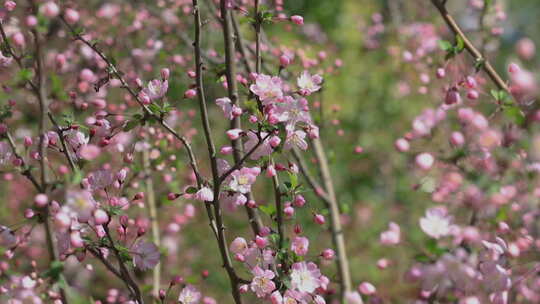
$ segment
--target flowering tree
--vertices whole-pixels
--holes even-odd
[[[360,24],[368,51],[375,51],[396,36],[401,44],[388,46],[388,52],[395,60],[398,98],[413,95],[410,87],[417,86],[419,96],[429,96],[437,107],[424,109],[412,122],[412,129],[395,138],[395,154],[405,153],[414,190],[429,193],[432,203],[415,221],[423,236],[414,241],[395,219],[384,223],[388,230],[380,230],[379,247],[408,248],[407,258],[396,272],[407,280],[398,295],[377,290],[364,268],[349,265],[352,244],[363,236],[354,231],[345,237],[351,219],[341,198],[354,187],[337,189],[333,177],[346,174],[332,169],[333,149],[326,140],[328,124],[323,99],[328,80],[342,73],[343,61],[312,45],[293,43],[275,33],[303,31],[304,17],[287,12],[285,1],[240,0],[113,1],[105,2],[6,0],[0,12],[2,101],[0,112],[0,167],[3,174],[0,237],[0,300],[9,303],[277,303],[381,303],[394,297],[417,303],[526,303],[539,301],[536,226],[538,188],[536,184],[539,113],[534,102],[538,91],[533,73],[516,63],[508,64],[508,81],[491,63],[506,15],[500,2],[484,0],[471,1],[466,5],[478,22],[476,29],[464,31],[453,16],[446,0],[419,1],[410,5],[439,15],[430,23],[402,23],[402,1],[388,3],[392,26],[385,26],[383,15],[375,13],[369,23]],[[516,49],[525,64],[534,57],[534,42],[523,38]],[[376,264],[381,272],[394,264],[381,253]],[[354,154],[364,154],[362,146],[355,146]],[[192,274],[203,264],[201,276]],[[224,295],[211,293],[219,286]],[[329,125],[340,125],[335,118]]]

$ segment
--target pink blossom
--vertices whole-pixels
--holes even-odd
[[[399,225],[393,222],[389,222],[389,230],[385,231],[380,234],[380,242],[385,245],[396,245],[400,243],[401,234]]]
[[[426,211],[426,215],[420,219],[420,226],[423,231],[431,237],[437,239],[450,234],[450,227],[451,229],[450,219],[447,215],[445,209],[438,207],[434,207]]]
[[[256,293],[258,298],[262,298],[274,291],[276,287],[274,282],[272,280],[275,276],[274,272],[270,270],[264,270],[257,266],[252,269],[254,277],[250,285],[251,290]]]
[[[0,225],[0,247],[6,248],[8,249],[13,247],[17,244],[18,240],[17,236],[14,234],[12,230],[7,227]]]
[[[188,284],[184,287],[180,293],[178,300],[180,303],[185,304],[195,304],[199,303],[202,297],[202,294],[193,286]]]
[[[417,166],[424,170],[429,170],[432,166],[434,163],[434,157],[429,153],[421,153],[417,155],[415,159]]]
[[[214,199],[214,195],[213,190],[207,187],[203,187],[197,191],[194,196],[195,199],[201,201],[213,201]]]
[[[260,134],[261,138],[266,138],[255,150],[250,156],[249,158],[253,160],[257,160],[264,156],[270,155],[274,151],[267,137],[268,133],[262,132]],[[254,131],[247,132],[248,139],[244,145],[245,151],[250,151],[260,142],[259,138]]]
[[[291,250],[296,254],[300,256],[303,256],[307,254],[309,246],[309,240],[305,237],[296,236],[293,240],[291,244]]]
[[[347,304],[362,304],[363,302],[359,293],[357,292],[349,292],[351,291],[347,292],[345,297],[346,297]]]
[[[154,268],[159,262],[160,258],[160,253],[158,247],[154,243],[142,240],[140,240],[132,247],[133,255],[132,253],[134,265],[140,269],[143,270]]]
[[[155,79],[151,81],[150,81],[147,86],[143,91],[151,100],[162,98],[167,93],[168,87],[168,81],[166,80]]]
[[[278,77],[260,74],[255,77],[255,84],[250,85],[250,91],[257,95],[262,102],[271,102],[282,97],[283,96],[282,87],[282,80]]]
[[[251,185],[255,182],[257,177],[260,172],[260,168],[256,167],[252,168],[245,167],[238,170],[233,171],[230,176],[231,180],[229,186],[231,190],[239,192],[245,194],[251,191]]]
[[[293,148],[293,147],[297,147],[302,150],[306,150],[308,147],[307,141],[305,140],[306,134],[304,131],[300,130],[295,130],[297,131],[288,131],[287,134],[286,140],[284,144],[284,148],[285,150],[289,150]]]
[[[321,284],[320,279],[321,273],[316,264],[309,262],[299,262],[292,265],[291,280],[291,284],[292,288],[301,292],[311,293],[315,291]]]
[[[320,90],[322,81],[323,80],[321,76],[317,74],[313,75],[311,75],[308,71],[304,71],[301,75],[297,80],[297,84],[300,90],[300,93],[305,96],[310,95],[315,92],[319,90]]]
[[[230,249],[230,251],[236,254],[244,254],[248,247],[247,241],[244,238],[238,237],[231,242]]]

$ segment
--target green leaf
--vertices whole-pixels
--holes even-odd
[[[43,277],[51,278],[54,282],[58,281],[62,273],[64,266],[63,268],[63,263],[59,261],[54,261],[50,263],[50,268],[43,273]]]
[[[525,117],[522,111],[516,106],[507,106],[509,107],[505,107],[504,112],[506,115],[508,117],[514,121],[517,125],[523,125],[525,122]]]
[[[452,45],[449,41],[443,40],[439,40],[438,43],[440,49],[444,51],[448,51],[452,50],[453,46]]]
[[[18,73],[17,78],[19,81],[23,81],[25,82],[31,80],[31,79],[33,76],[33,71],[30,69],[20,69]]]
[[[192,194],[194,194],[198,191],[196,187],[190,187],[186,189],[185,193]]]
[[[462,52],[465,46],[465,44],[464,40],[460,35],[456,35],[456,49],[457,53],[458,53]]]
[[[153,114],[158,115],[160,114],[161,110],[159,106],[153,103],[148,106],[148,107]]]
[[[140,121],[138,120],[131,120],[127,122],[123,129],[124,132],[127,132],[133,129],[139,125],[140,123]]]
[[[274,204],[268,204],[266,205],[262,205],[258,206],[259,211],[260,210],[267,215],[271,217],[272,216],[276,213],[276,208]]]
[[[288,173],[290,180],[290,188],[293,190],[297,188],[298,186],[298,178],[297,174],[289,172]]]

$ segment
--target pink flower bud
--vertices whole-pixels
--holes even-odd
[[[139,95],[139,98],[142,104],[147,105],[151,104],[151,100],[149,96],[148,95],[141,92]]]
[[[165,80],[169,79],[170,75],[170,70],[168,68],[164,68],[162,69],[161,69],[160,73],[163,80]]]
[[[234,140],[238,139],[241,135],[243,131],[242,129],[231,129],[226,132],[226,134],[229,138],[230,140]]]
[[[512,74],[518,73],[521,69],[520,68],[517,64],[514,63],[510,63],[508,67],[508,72]]]
[[[69,24],[74,24],[78,22],[80,18],[79,12],[73,9],[69,8],[65,10],[64,15],[64,16],[66,20]]]
[[[14,44],[20,47],[23,47],[25,44],[25,39],[24,35],[20,32],[16,32],[16,33],[11,36],[11,37],[13,40]]]
[[[24,212],[24,216],[26,219],[30,219],[34,217],[35,213],[34,210],[30,209],[26,209]]]
[[[99,225],[103,225],[109,222],[109,217],[107,213],[107,212],[102,209],[96,209],[93,214],[94,218],[95,224]]]
[[[76,248],[80,248],[84,247],[84,241],[81,236],[80,232],[76,230],[75,230],[70,233],[70,245]]]
[[[52,1],[49,1],[45,3],[40,7],[40,11],[45,17],[52,18],[53,18],[59,15],[60,11],[60,9],[56,3]]]
[[[452,88],[448,90],[446,94],[445,101],[444,99],[445,104],[450,105],[458,103],[461,101],[461,97],[458,90],[456,88]]]
[[[180,195],[176,193],[174,193],[170,192],[172,193],[168,193],[167,198],[168,200],[172,201],[179,197]]]
[[[223,146],[222,148],[221,146],[220,153],[226,155],[227,155],[231,154],[234,150],[233,147],[229,146]]]
[[[66,230],[70,228],[71,226],[71,218],[67,213],[63,212],[59,212],[55,215],[54,219],[54,223],[57,229],[62,230]]]
[[[472,89],[476,88],[477,84],[477,82],[475,78],[471,76],[467,76],[465,82],[465,86],[470,89]]]
[[[429,170],[432,166],[434,163],[434,157],[429,153],[421,153],[416,156],[415,161],[418,167],[419,167],[423,170]]]
[[[34,199],[34,202],[37,207],[43,207],[47,206],[48,202],[48,198],[46,194],[40,193],[41,194],[37,194]]]
[[[16,6],[16,3],[13,1],[9,0],[4,2],[4,8],[8,11],[10,12],[14,10]]]
[[[314,218],[314,222],[320,225],[324,225],[325,223],[325,217],[321,214],[315,214],[313,220]]]
[[[249,286],[246,284],[242,284],[244,285],[240,285],[239,288],[239,292],[243,294],[248,292],[249,290]]]
[[[290,60],[289,56],[285,55],[281,55],[279,59],[280,59],[280,65],[283,67],[287,67],[291,62],[291,58]]]
[[[519,56],[523,59],[526,60],[530,60],[534,58],[535,54],[535,47],[536,49],[534,42],[529,38],[521,38],[516,45],[516,51]]]
[[[259,120],[258,119],[255,115],[250,115],[249,120],[250,121],[248,122],[255,123]]]
[[[234,117],[238,117],[242,115],[243,111],[241,108],[235,105],[234,105],[231,112]]]
[[[258,235],[257,234],[255,241],[255,242],[257,246],[258,247],[262,249],[266,247],[267,243],[267,239],[263,237],[261,237]]]
[[[290,20],[297,25],[303,25],[304,23],[303,17],[298,15],[294,15],[290,17]]]
[[[125,215],[121,215],[119,219],[119,221],[121,225],[121,226],[126,227],[128,226],[129,221],[129,217]]]
[[[394,145],[396,149],[400,152],[405,152],[409,151],[410,147],[410,146],[409,142],[406,139],[402,138],[398,138],[400,139],[397,139]]]
[[[30,15],[26,17],[25,22],[28,27],[32,28],[36,26],[38,22],[37,18],[35,16],[31,15]]]
[[[269,142],[271,146],[271,147],[276,148],[281,143],[281,139],[277,136],[273,136],[269,141]]]
[[[452,132],[452,133],[450,137],[450,143],[455,146],[457,147],[461,147],[465,143],[465,139],[463,134],[460,132],[456,132]]]
[[[184,94],[184,98],[189,99],[191,99],[195,97],[196,95],[197,97],[197,91],[194,89],[188,89]]]
[[[266,172],[266,176],[268,177],[272,177],[276,175],[276,170],[274,166],[273,165],[269,165],[267,168]]]
[[[296,195],[294,199],[294,206],[299,207],[300,207],[304,206],[306,202],[305,198],[301,195]]]
[[[471,90],[467,92],[467,98],[471,100],[477,100],[479,98],[479,94],[478,91],[474,90]]]
[[[366,295],[372,295],[376,293],[376,288],[371,283],[367,282],[363,282],[358,286],[358,290],[361,294]]]
[[[145,196],[143,192],[140,192],[136,193],[133,199],[134,200],[140,200],[144,198]]]
[[[332,260],[335,256],[335,252],[331,249],[330,248],[323,250],[323,251],[321,255],[323,258],[327,260]]]
[[[284,208],[283,211],[285,215],[285,216],[290,217],[292,217],[294,215],[295,211],[293,207],[292,206],[288,206]]]
[[[446,73],[445,69],[443,68],[438,68],[436,72],[436,77],[439,79],[441,79],[445,77]]]

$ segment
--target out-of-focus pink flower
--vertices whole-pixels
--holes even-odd
[[[420,218],[420,226],[423,231],[428,235],[433,238],[438,239],[442,237],[450,234],[451,228],[451,222],[444,208],[440,207],[435,207],[427,210],[425,217]]]
[[[296,236],[293,240],[291,244],[291,250],[296,254],[300,256],[303,256],[307,254],[309,247],[309,240],[305,237]]]
[[[389,222],[389,230],[385,231],[380,234],[380,242],[385,245],[396,245],[400,243],[401,238],[401,234],[399,225],[393,222]]]
[[[133,246],[132,251],[133,261],[135,266],[140,269],[143,270],[154,268],[159,262],[160,258],[160,253],[158,247],[154,243],[142,240],[140,240]]]
[[[179,295],[178,301],[183,304],[195,304],[199,303],[202,297],[202,295],[194,286],[190,285],[186,285],[182,290]]]

